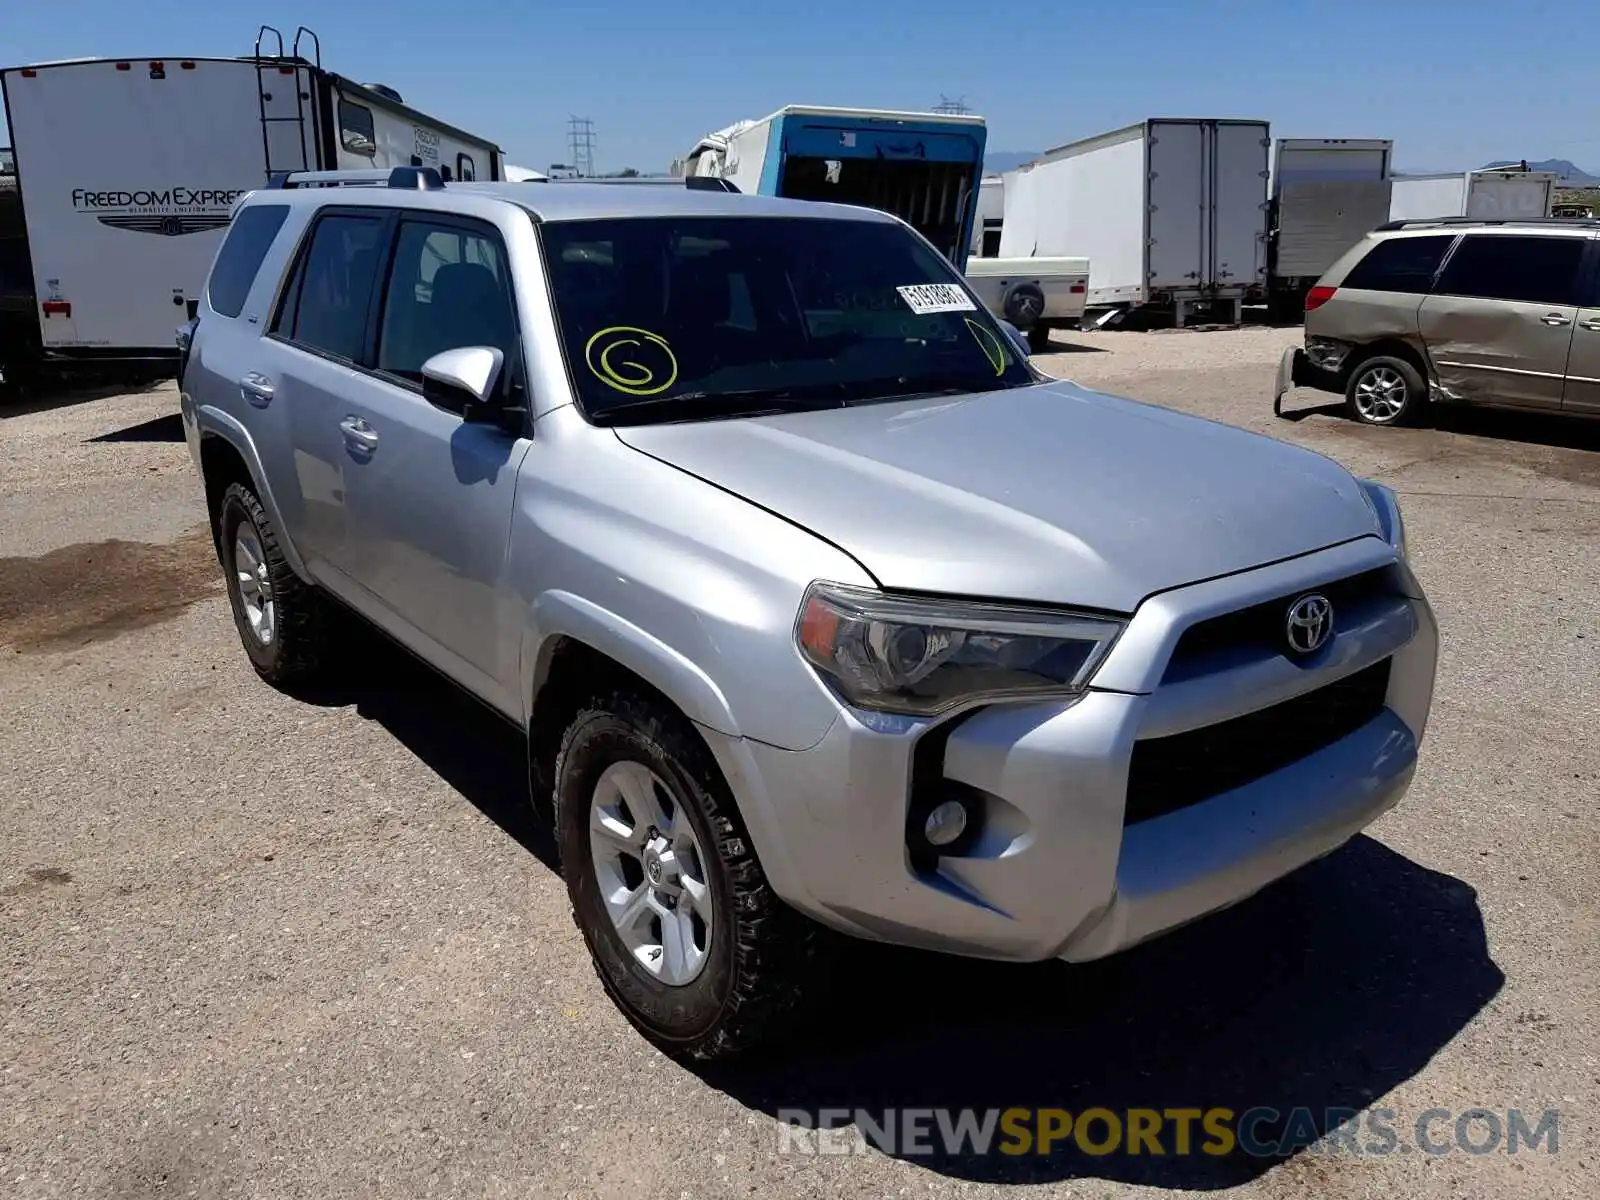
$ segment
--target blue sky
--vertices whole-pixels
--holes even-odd
[[[339,0],[322,4],[204,4],[189,0],[7,0],[0,26],[0,65],[67,57],[225,55],[248,53],[260,19],[289,30],[304,21],[321,34],[325,66],[356,79],[390,83],[418,108],[500,142],[513,163],[540,168],[566,159],[566,119],[573,113],[594,119],[600,169],[661,169],[705,131],[791,103],[925,109],[944,95],[961,98],[988,119],[993,150],[1038,150],[1154,115],[1261,117],[1278,136],[1391,137],[1402,169],[1464,169],[1498,158],[1566,158],[1600,174],[1600,125],[1592,119],[1600,16],[1583,4],[1344,0],[1340,3],[1163,3],[1152,0],[1029,4],[959,3],[951,0],[812,0],[802,5],[606,0],[586,7],[465,0]]]

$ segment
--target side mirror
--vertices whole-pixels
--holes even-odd
[[[460,413],[466,421],[497,421],[500,404],[499,387],[504,365],[504,354],[498,347],[474,346],[448,350],[430,357],[422,366],[424,396],[432,403],[447,410]]]
[[[1031,357],[1032,351],[1027,339],[1017,327],[1009,321],[1004,319],[997,319],[997,322],[1011,340],[1018,354],[1025,360]]]

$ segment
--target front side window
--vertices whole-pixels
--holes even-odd
[[[665,217],[545,223],[540,229],[563,345],[581,405],[588,416],[600,421],[689,419],[782,409],[827,407],[878,399],[986,390],[1035,382],[1037,377],[944,259],[896,224],[875,221],[765,217]]]
[[[1554,305],[1576,305],[1578,273],[1588,239],[1576,237],[1496,235],[1466,235],[1446,265],[1435,290],[1438,294]]]
[[[409,382],[421,383],[421,367],[430,357],[447,350],[476,346],[498,347],[505,355],[507,379],[512,376],[516,359],[517,337],[512,295],[503,252],[496,236],[462,226],[407,219],[401,225],[383,307],[377,353],[376,367]]]
[[[342,214],[323,217],[317,222],[273,327],[274,333],[309,349],[352,362],[362,361],[369,309],[381,254],[380,237],[384,228],[383,218]]]
[[[374,117],[369,108],[341,98],[338,103],[338,115],[342,145],[348,151],[370,157],[375,154],[376,149]]]
[[[1441,262],[1455,239],[1454,234],[1389,238],[1376,242],[1363,259],[1350,270],[1340,286],[1347,288],[1417,294],[1427,294]]]

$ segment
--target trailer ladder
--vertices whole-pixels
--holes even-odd
[[[283,35],[275,27],[264,25],[259,28],[255,46],[254,61],[258,79],[258,106],[262,131],[265,172],[268,177],[294,170],[307,171],[313,168],[307,148],[305,107],[310,95],[301,88],[299,71],[304,66],[310,66],[320,73],[320,41],[315,33],[303,26],[297,29],[292,49],[287,57],[284,52]],[[299,165],[274,162],[270,127],[275,124],[294,125],[299,153]],[[295,115],[269,115],[267,106],[274,96],[268,89],[268,72],[281,79],[286,77],[295,91]],[[316,57],[310,63],[300,55],[300,43],[303,36],[309,36]],[[262,44],[269,34],[276,42],[276,52],[263,57]]]

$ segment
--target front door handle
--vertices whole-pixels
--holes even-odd
[[[379,439],[377,431],[367,422],[358,416],[349,415],[340,422],[340,428],[347,444],[351,449],[365,453],[369,453],[376,449]]]
[[[274,385],[268,377],[256,372],[249,372],[239,382],[239,389],[242,398],[253,406],[259,408],[266,408],[271,402],[275,393]]]
[[[1540,320],[1545,324],[1549,326],[1556,327],[1565,326],[1571,324],[1572,318],[1563,314],[1551,312],[1544,315]]]
[[[1600,319],[1589,318],[1579,322],[1579,327],[1589,331],[1595,331],[1600,332]]]

